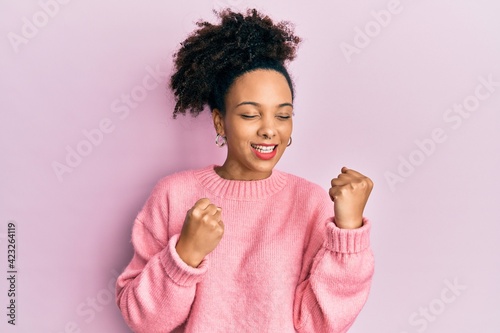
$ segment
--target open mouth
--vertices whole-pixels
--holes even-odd
[[[251,144],[251,147],[255,149],[257,151],[263,154],[267,154],[271,153],[276,149],[277,145],[265,146],[261,145]]]
[[[275,148],[279,145],[265,145],[251,144],[251,147],[256,157],[262,160],[269,160],[273,159],[276,155],[277,153],[277,149]]]

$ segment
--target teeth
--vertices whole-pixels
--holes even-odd
[[[270,153],[274,150],[275,146],[266,146],[252,145],[253,148],[262,153]]]

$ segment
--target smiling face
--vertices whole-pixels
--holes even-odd
[[[226,112],[224,117],[216,108],[212,114],[215,128],[218,134],[226,137],[228,153],[225,163],[215,171],[221,176],[227,179],[250,180],[263,179],[270,176],[274,167],[284,153],[292,132],[292,117],[293,109],[291,92],[287,81],[283,75],[277,71],[264,69],[257,69],[246,73],[236,79],[229,89],[225,99]]]

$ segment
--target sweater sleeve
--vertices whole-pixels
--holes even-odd
[[[295,293],[294,310],[294,323],[298,332],[337,333],[347,332],[366,302],[369,292],[374,271],[374,257],[369,243],[370,221],[363,216],[363,225],[357,229],[340,229],[335,225],[334,217],[330,217],[324,225],[313,232],[309,246],[305,254],[301,277]]]
[[[180,234],[172,235],[169,239],[163,241],[159,236],[167,236],[165,224],[168,220],[167,212],[155,192],[148,200],[144,207],[135,220],[132,230],[132,241],[134,253],[130,262],[118,278],[116,285],[116,302],[128,326],[135,332],[155,332],[159,333],[172,332],[186,321],[194,300],[197,282],[201,280],[208,268],[209,260],[207,256],[196,269],[188,265],[179,257],[175,247]]]

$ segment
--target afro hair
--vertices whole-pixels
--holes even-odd
[[[215,25],[208,22],[199,20],[196,24],[199,28],[189,35],[174,55],[174,73],[171,77],[169,86],[173,90],[176,102],[173,113],[173,119],[180,113],[184,115],[188,109],[192,116],[198,115],[204,108],[207,103],[212,111],[216,108],[225,114],[224,98],[229,88],[236,78],[246,72],[260,68],[276,70],[284,75],[290,87],[293,99],[294,94],[292,81],[285,66],[287,61],[293,60],[296,56],[296,49],[302,39],[294,34],[292,23],[284,21],[274,24],[271,18],[260,13],[255,9],[247,9],[246,15],[234,12],[230,9],[224,9],[219,12],[213,11],[221,22]]]

